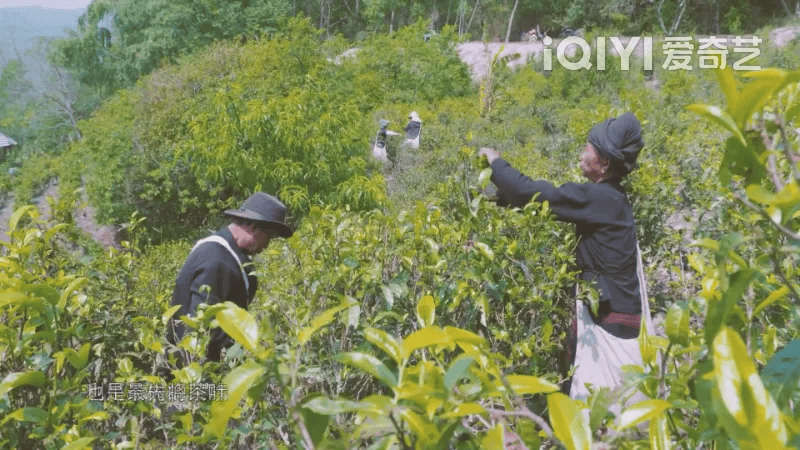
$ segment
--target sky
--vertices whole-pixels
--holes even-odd
[[[46,8],[70,10],[73,9],[85,9],[91,2],[91,0],[0,0],[0,8],[5,7],[15,7],[38,6]]]
[[[59,38],[67,37],[66,29],[76,29],[79,16],[85,11],[91,0],[0,0],[0,71],[12,59],[21,58],[26,64],[42,66],[45,56],[34,52],[38,47],[38,42],[40,37]]]

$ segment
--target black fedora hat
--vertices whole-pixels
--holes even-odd
[[[225,215],[247,219],[254,221],[272,225],[275,230],[277,230],[282,237],[287,238],[293,236],[293,231],[284,223],[287,209],[285,205],[274,196],[261,192],[257,192],[250,196],[242,205],[239,209],[225,211]]]

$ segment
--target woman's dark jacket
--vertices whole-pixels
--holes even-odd
[[[636,229],[631,206],[619,178],[612,178],[599,183],[567,183],[557,188],[545,181],[534,181],[513,168],[504,159],[498,158],[493,161],[491,181],[498,187],[499,204],[523,208],[538,193],[537,202],[549,201],[550,209],[558,220],[576,224],[576,231],[579,239],[577,247],[576,261],[581,271],[582,279],[592,282],[600,295],[601,307],[605,301],[612,311],[627,314],[641,314],[639,282],[637,271],[637,252]]]
[[[404,130],[406,133],[406,139],[416,139],[419,135],[421,128],[421,122],[411,120],[413,121],[408,122]]]
[[[200,303],[211,305],[229,300],[242,308],[247,308],[257,289],[257,278],[251,274],[250,258],[237,245],[228,227],[224,227],[215,234],[226,240],[245,266],[249,282],[249,293],[246,289],[239,263],[227,249],[217,242],[205,242],[190,253],[177,278],[171,305],[181,305],[180,309],[174,314],[167,332],[167,340],[174,344],[181,341],[185,332],[184,326],[179,319],[183,315],[194,316]],[[219,361],[221,349],[232,345],[232,339],[218,327],[211,331],[211,339],[208,347],[207,358],[214,361]],[[205,285],[210,286],[210,292],[200,288]]]

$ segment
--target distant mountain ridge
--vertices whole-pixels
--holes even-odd
[[[67,10],[54,9],[36,6],[28,7],[0,7],[0,70],[19,54],[25,62],[31,62],[29,51],[36,48],[39,37],[64,37],[68,35],[66,29],[77,29],[78,18],[85,12],[86,8]]]

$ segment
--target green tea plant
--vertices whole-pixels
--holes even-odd
[[[290,351],[298,359],[279,357],[276,346],[265,345],[264,337],[274,337],[270,329],[261,329],[252,315],[231,303],[213,306],[204,312],[216,316],[216,323],[253,355],[251,360],[236,368],[223,379],[231,394],[226,401],[214,403],[208,414],[201,414],[207,420],[201,435],[185,438],[179,437],[178,442],[232,442],[232,433],[227,426],[229,420],[244,420],[247,409],[254,409],[268,384],[267,377],[277,384],[283,393],[287,418],[291,421],[294,436],[285,443],[303,448],[349,448],[366,445],[372,448],[447,448],[455,444],[459,448],[501,448],[508,442],[524,442],[538,447],[542,435],[554,442],[562,442],[569,448],[584,448],[590,440],[588,425],[575,403],[557,391],[557,386],[541,378],[522,375],[506,375],[499,369],[505,357],[489,351],[486,338],[456,327],[434,325],[435,309],[432,296],[424,296],[418,303],[416,312],[419,329],[400,340],[379,329],[366,326],[359,328],[366,341],[382,352],[377,355],[357,351],[340,353],[335,359],[341,363],[375,377],[393,395],[371,394],[357,400],[332,399],[314,392],[303,395],[299,381],[302,377],[299,356],[311,338],[335,320],[337,314],[350,310],[348,322],[359,309],[358,303],[347,301],[323,312],[293,336],[297,346]],[[531,412],[519,397],[532,394],[547,394],[547,405],[558,413],[552,419],[552,428],[539,416]],[[542,429],[538,433],[534,426],[515,419],[519,415]],[[344,422],[336,418],[353,415]]]
[[[564,290],[571,273],[570,237],[564,236],[561,242],[547,241],[544,236],[560,236],[559,226],[546,218],[547,213],[534,204],[522,213],[505,213],[487,202],[479,200],[466,204],[454,181],[451,190],[442,194],[443,203],[454,197],[461,207],[455,211],[419,203],[413,210],[388,215],[378,211],[357,216],[332,210],[312,209],[308,222],[297,231],[302,240],[290,241],[289,254],[276,254],[270,249],[265,253],[269,260],[267,272],[278,270],[287,258],[294,266],[291,277],[277,285],[269,284],[264,289],[276,298],[298,298],[298,304],[290,311],[284,311],[289,328],[302,325],[303,317],[345,296],[361,299],[364,317],[394,327],[398,336],[411,332],[403,316],[413,309],[415,299],[431,294],[446,309],[446,324],[468,329],[479,323],[491,330],[497,326],[499,342],[509,343],[509,334],[528,336],[530,348],[549,344],[547,336],[539,342],[533,331],[543,325],[552,332],[567,307]],[[530,357],[539,358],[522,344],[517,351]],[[555,366],[540,359],[543,370],[554,370]],[[342,343],[331,342],[331,350]]]
[[[466,351],[488,358],[472,369],[491,363],[496,377],[485,380],[483,389],[498,390],[506,373],[519,373],[520,394],[531,393],[524,383],[545,382],[550,392],[559,380],[557,360],[545,356],[556,350],[552,338],[563,336],[569,303],[553,299],[568,297],[566,286],[572,278],[570,240],[547,242],[547,237],[559,232],[540,205],[534,204],[522,211],[505,213],[479,197],[467,205],[456,186],[444,192],[462,204],[455,212],[422,203],[403,213],[351,211],[314,207],[285,246],[270,246],[263,255],[262,274],[281,273],[280,277],[266,276],[252,314],[229,305],[206,308],[203,317],[189,321],[202,330],[203,323],[221,325],[249,356],[220,381],[228,386],[229,402],[201,405],[181,428],[169,432],[170,439],[199,443],[220,439],[233,445],[255,445],[268,435],[290,447],[299,443],[343,442],[372,441],[376,436],[358,435],[344,410],[325,413],[326,403],[344,401],[357,403],[369,397],[384,395],[384,371],[360,372],[365,366],[357,361],[380,361],[392,372],[405,364],[409,379],[420,383],[415,373],[425,367],[409,355],[401,365],[372,341],[375,336],[407,336],[407,342],[422,341],[427,332],[454,334],[445,338],[450,347],[459,343],[476,347]],[[538,419],[546,406],[546,397],[514,408]],[[433,308],[440,309],[440,325],[419,334],[433,319],[415,325],[412,314],[429,317]],[[426,440],[428,446],[451,439],[460,415],[448,419],[449,432]],[[407,442],[419,439],[409,428],[405,418],[400,432],[385,439]],[[455,347],[438,357],[443,375],[456,361]],[[432,405],[433,411],[447,412],[451,405],[474,402],[477,392],[455,402]],[[514,432],[534,442],[539,438],[530,422]],[[263,431],[243,436],[223,426],[231,418],[243,429]],[[208,373],[200,358],[195,368],[174,373],[189,380],[193,373]],[[202,340],[185,340],[190,352],[202,347]],[[508,410],[513,404],[499,402],[492,408]],[[257,418],[266,418],[272,425],[262,429]],[[409,410],[408,417],[417,418],[418,410]],[[160,321],[150,318],[149,330]],[[498,417],[487,430],[502,422]],[[467,329],[480,329],[481,336]]]
[[[72,213],[75,197],[66,196],[51,202],[51,219],[44,221],[33,205],[24,206],[15,211],[9,222],[10,243],[3,243],[0,260],[4,269],[0,282],[0,349],[3,378],[0,382],[0,410],[3,445],[18,448],[90,448],[101,436],[109,446],[122,448],[158,435],[157,428],[163,428],[161,405],[133,397],[123,386],[160,386],[165,382],[152,374],[155,356],[163,352],[163,332],[167,317],[148,314],[162,309],[163,302],[146,294],[158,277],[149,274],[139,266],[143,261],[140,245],[140,225],[144,219],[135,215],[128,224],[128,240],[121,242],[121,249],[110,248],[94,260],[77,249]],[[148,283],[138,283],[144,277]]]
[[[468,68],[458,57],[456,46],[459,40],[454,26],[444,26],[435,38],[425,43],[423,36],[427,30],[426,22],[420,20],[391,34],[376,35],[362,44],[355,58],[346,58],[341,61],[342,69],[334,76],[348,82],[333,84],[339,89],[348,89],[356,95],[357,103],[367,110],[379,105],[392,105],[397,103],[432,102],[448,97],[460,97],[472,93]]]
[[[516,400],[518,395],[551,393],[552,402],[563,408],[571,405],[559,392],[556,385],[540,378],[522,375],[504,375],[500,368],[505,357],[490,352],[485,338],[459,328],[447,326],[443,328],[435,325],[435,309],[433,297],[425,296],[418,301],[416,313],[419,329],[400,341],[380,329],[366,327],[361,331],[367,341],[382,352],[379,358],[369,353],[349,352],[339,354],[336,359],[345,365],[374,376],[392,395],[369,395],[357,401],[310,396],[302,407],[319,415],[330,417],[355,412],[355,429],[347,430],[351,441],[368,443],[377,448],[447,448],[457,441],[459,448],[503,448],[506,442],[519,439],[531,445],[539,445],[539,435],[530,427],[519,426],[519,434],[513,433],[504,418],[513,416],[520,407],[554,439],[553,432],[544,422]],[[569,442],[586,437],[581,435],[586,429],[569,430],[556,421],[556,434]],[[391,369],[380,360],[387,357],[395,369]],[[302,331],[309,334],[317,327]],[[488,416],[487,420],[477,416]]]
[[[16,448],[83,448],[102,445],[114,448],[503,448],[589,448],[596,442],[615,448],[781,448],[797,446],[798,437],[797,252],[797,74],[772,69],[749,75],[745,83],[724,72],[717,91],[701,74],[664,73],[659,91],[644,87],[641,73],[612,71],[587,77],[558,70],[542,75],[533,65],[514,72],[498,67],[483,111],[447,38],[406,49],[420,30],[413,28],[363,42],[362,54],[338,64],[326,60],[345,48],[340,40],[320,49],[307,23],[298,21],[266,42],[220,45],[161,71],[108,101],[82,128],[85,138],[64,161],[70,171],[58,181],[74,191],[84,174],[90,196],[106,219],[127,223],[125,240],[117,249],[83,249],[72,228],[72,197],[55,204],[53,221],[43,224],[30,206],[12,217],[11,240],[0,252],[0,444]],[[574,232],[548,215],[548,205],[533,203],[519,210],[499,209],[483,195],[491,173],[473,165],[475,147],[494,146],[526,174],[558,183],[580,180],[575,164],[586,133],[596,121],[630,110],[641,117],[648,145],[628,183],[651,285],[659,284],[653,310],[664,316],[664,335],[643,337],[640,343],[647,367],[627,371],[628,380],[650,398],[612,417],[604,390],[580,405],[555,391],[566,370],[558,361],[573,312]],[[228,303],[200,309],[180,347],[190,355],[190,364],[180,368],[165,355],[164,333],[175,276],[192,244],[170,237],[202,233],[220,221],[209,216],[255,188],[275,189],[297,212],[295,237],[274,243],[254,261],[262,286],[249,312]],[[419,111],[425,122],[421,149],[401,149],[396,166],[386,171],[364,160],[377,116],[402,124],[409,110]],[[144,401],[135,394],[148,386],[176,388],[212,384],[226,396],[202,400]],[[202,358],[210,327],[220,326],[237,341],[220,364]],[[29,191],[56,166],[34,161],[21,189]],[[679,214],[690,215],[695,226],[681,235],[664,227]],[[714,104],[726,100],[727,107],[682,106],[692,101]],[[168,386],[157,369],[168,369],[176,379]],[[681,281],[655,280],[662,270]],[[695,113],[723,126],[714,130]],[[396,65],[413,53],[414,65]],[[430,76],[450,68],[447,77]]]
[[[800,299],[797,275],[798,214],[800,207],[797,136],[790,136],[790,124],[797,120],[800,73],[766,69],[752,74],[741,89],[730,71],[721,72],[719,84],[726,98],[726,109],[709,106],[691,106],[692,110],[720,125],[733,135],[725,142],[725,153],[719,171],[719,181],[738,207],[742,225],[750,225],[750,232],[737,230],[716,241],[706,240],[699,243],[712,252],[716,270],[709,280],[716,287],[706,298],[706,329],[704,337],[707,345],[713,344],[713,365],[702,370],[716,373],[716,385],[725,407],[714,404],[716,428],[745,447],[761,446],[797,445],[797,415],[787,398],[796,389],[797,373],[791,367],[799,362],[792,339],[796,338],[796,328],[784,312]],[[753,360],[764,365],[760,379],[746,373],[755,371]],[[744,419],[734,403],[738,401],[751,412]],[[704,411],[712,411],[712,405],[700,403]],[[722,334],[726,326],[733,328],[728,337]],[[731,382],[735,392],[725,389]],[[725,344],[739,348],[726,349]]]
[[[81,448],[92,443],[97,437],[91,425],[106,418],[107,414],[85,397],[86,384],[92,377],[91,365],[95,353],[90,336],[103,332],[98,324],[75,319],[87,316],[94,304],[81,292],[88,279],[70,274],[69,260],[54,242],[58,234],[68,225],[60,224],[48,229],[39,219],[37,210],[31,205],[16,209],[9,222],[10,243],[3,243],[4,250],[0,260],[3,270],[0,276],[0,363],[4,377],[0,384],[0,409],[3,445],[18,448]]]
[[[85,162],[87,191],[101,221],[123,223],[135,210],[147,217],[151,237],[166,238],[182,236],[207,222],[210,212],[227,209],[254,189],[276,193],[298,213],[314,203],[349,204],[354,208],[373,208],[383,201],[380,176],[365,177],[358,110],[353,100],[338,94],[331,84],[339,80],[328,75],[333,66],[317,46],[316,33],[306,20],[293,20],[273,40],[243,44],[221,43],[202,55],[188,58],[183,65],[166,67],[143,80],[138,87],[115,94],[82,125],[85,138],[73,148],[73,158]],[[171,203],[169,210],[160,207]]]

